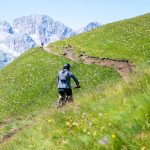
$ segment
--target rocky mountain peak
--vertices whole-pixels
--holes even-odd
[[[91,30],[101,26],[101,24],[96,21],[92,22],[88,23],[88,24],[77,31],[78,35],[80,33],[87,32]]]
[[[12,34],[14,33],[12,26],[6,21],[0,21],[0,31],[2,32],[6,32]]]

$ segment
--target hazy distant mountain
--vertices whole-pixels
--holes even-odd
[[[60,22],[56,22],[51,18],[49,16],[43,15],[38,15],[34,16],[32,15],[30,16],[25,16],[14,20],[13,25],[14,30],[18,33],[22,33],[30,35],[35,41],[38,44],[36,45],[40,44],[42,39],[44,38],[44,43],[48,43],[52,42],[69,37],[75,34],[75,32],[70,28],[66,26]]]
[[[0,68],[1,68],[5,66],[10,62],[14,60],[15,58],[19,56],[19,54],[18,54],[4,44],[0,44]]]
[[[24,52],[28,49],[34,47],[35,47],[36,43],[34,41],[29,35],[21,33],[16,33],[18,34],[13,34],[6,37],[5,40],[4,42],[3,40],[3,44],[4,44],[14,51],[18,53],[18,54],[22,54]]]
[[[101,24],[95,21],[96,22],[91,22],[87,25],[81,28],[77,31],[77,34],[90,31],[91,30],[101,26]]]
[[[17,57],[28,49],[35,46],[36,44],[30,36],[26,34],[20,34],[22,33],[14,34],[10,34],[6,32],[0,32],[0,68],[1,68],[6,65]]]
[[[41,45],[41,41],[45,44],[46,44],[57,41],[62,39],[67,38],[80,33],[89,31],[100,26],[101,25],[97,22],[92,22],[87,25],[76,32],[62,23],[54,20],[48,16],[44,15],[32,15],[28,16],[25,16],[15,19],[12,26],[6,21],[0,21],[0,68],[4,66],[10,62],[24,52],[29,49],[36,46]]]

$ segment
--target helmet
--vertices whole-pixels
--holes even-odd
[[[67,69],[69,72],[70,68],[70,64],[66,63],[68,64],[64,64],[63,69]]]

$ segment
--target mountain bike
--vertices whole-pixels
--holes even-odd
[[[60,96],[59,97],[56,103],[56,107],[57,109],[62,107],[68,103],[73,102],[68,100],[68,96],[66,95],[62,96],[64,97]],[[80,88],[80,86],[78,87],[79,86],[75,86],[74,89]]]

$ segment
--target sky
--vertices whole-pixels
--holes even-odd
[[[16,18],[23,16],[33,15],[40,14],[44,14],[49,16],[56,21],[59,21],[70,27],[75,30],[76,30],[92,21],[97,21],[100,23],[104,24],[113,22],[145,14],[150,12],[150,0],[12,0],[8,1],[4,0],[0,0],[0,20],[5,20],[12,24],[13,20]]]

